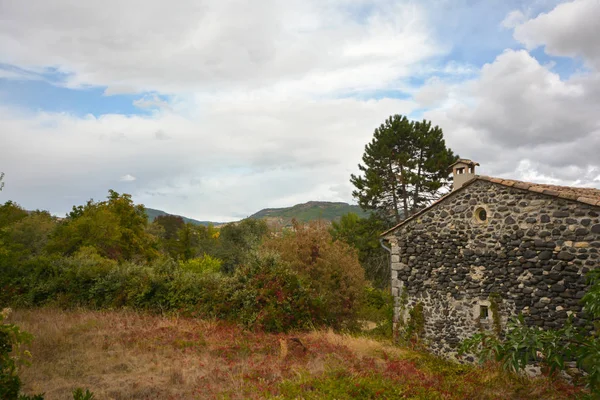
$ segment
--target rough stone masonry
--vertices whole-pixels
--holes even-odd
[[[584,202],[562,197],[495,183],[491,178],[476,177],[438,202],[384,234],[391,247],[392,290],[395,297],[395,323],[402,317],[406,319],[408,311],[418,302],[423,304],[426,343],[434,353],[452,357],[461,341],[481,329],[492,329],[492,317],[485,318],[491,305],[490,296],[497,296],[502,325],[512,316],[523,313],[528,323],[547,328],[560,327],[572,313],[576,324],[587,326],[589,322],[582,313],[580,301],[586,290],[586,272],[600,265],[600,202]]]

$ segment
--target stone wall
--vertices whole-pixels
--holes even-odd
[[[388,235],[391,246],[392,291],[396,299],[395,320],[406,317],[407,311],[419,301],[424,307],[426,341],[433,352],[449,356],[454,355],[458,342],[481,329],[492,329],[492,318],[480,320],[480,306],[490,306],[490,294],[496,294],[501,299],[499,303],[502,325],[511,316],[523,312],[528,323],[547,328],[561,327],[571,313],[575,315],[577,324],[584,325],[588,323],[581,311],[580,301],[586,290],[585,273],[600,265],[600,207],[504,186],[480,180],[457,192]],[[485,221],[477,217],[481,209],[485,210]],[[401,304],[401,293],[405,291],[406,304]]]

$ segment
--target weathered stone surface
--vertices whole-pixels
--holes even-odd
[[[576,257],[574,254],[570,253],[567,251],[560,251],[562,252],[558,253],[557,258],[560,260],[570,261],[576,258]]]
[[[565,320],[567,311],[582,317],[580,300],[586,289],[585,272],[600,266],[600,207],[507,187],[484,181],[476,181],[460,192],[448,198],[432,208],[419,223],[413,219],[393,233],[398,242],[400,262],[391,265],[397,275],[391,285],[396,291],[395,321],[398,321],[400,310],[405,310],[404,319],[408,318],[408,311],[418,302],[423,303],[425,318],[425,336],[432,350],[440,355],[455,352],[458,342],[481,329],[492,329],[491,324],[478,324],[479,306],[487,301],[489,306],[490,294],[495,293],[500,297],[500,317],[503,325],[512,316],[523,311],[527,323],[543,327],[559,327]],[[484,224],[472,217],[475,209],[481,206],[486,206],[488,218]],[[400,306],[401,291],[407,292],[407,304]]]

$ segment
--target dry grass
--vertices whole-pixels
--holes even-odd
[[[513,379],[493,370],[458,367],[427,356],[370,339],[337,334],[331,331],[313,332],[290,335],[277,335],[251,332],[220,322],[146,315],[129,311],[65,311],[52,309],[16,310],[10,320],[34,335],[32,366],[23,370],[21,374],[27,393],[46,392],[46,399],[67,399],[75,387],[88,388],[95,393],[96,399],[178,399],[201,398],[260,398],[287,395],[281,384],[302,385],[302,390],[318,390],[320,379],[334,379],[331,374],[343,372],[344,376],[375,380],[400,386],[414,398],[490,398],[513,399],[524,398],[555,399],[573,396],[577,391],[567,386],[544,379],[534,381]],[[300,339],[309,351],[281,354],[282,343],[293,336]],[[318,392],[306,398],[320,398]],[[436,397],[427,397],[434,392]]]

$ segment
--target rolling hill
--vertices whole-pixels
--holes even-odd
[[[260,219],[265,219],[269,222],[277,222],[284,226],[289,226],[294,218],[300,222],[307,222],[313,220],[320,219],[328,221],[335,221],[340,219],[344,215],[351,212],[363,217],[367,217],[370,215],[365,212],[358,206],[340,202],[309,201],[309,202],[290,207],[280,208],[266,208],[250,216],[249,218]]]
[[[148,219],[151,223],[156,217],[164,215],[174,215],[176,214],[171,214],[161,210],[149,208],[145,208]],[[216,225],[221,225],[221,222],[201,221],[181,216],[185,223],[191,223],[195,225],[201,225],[208,226],[209,224]]]
[[[362,217],[368,217],[369,213],[364,212],[359,206],[340,202],[308,201],[310,202],[295,205],[291,207],[277,208],[267,208],[259,211],[247,218],[260,219],[265,219],[269,224],[273,224],[281,226],[290,226],[291,222],[294,218],[300,222],[307,222],[313,220],[320,219],[328,221],[334,221],[338,220],[347,213],[352,212]],[[174,215],[158,209],[146,208],[146,212],[151,223],[157,216],[164,215]],[[207,225],[211,224],[216,226],[224,224],[221,222],[201,221],[181,216],[185,222],[200,225]]]

